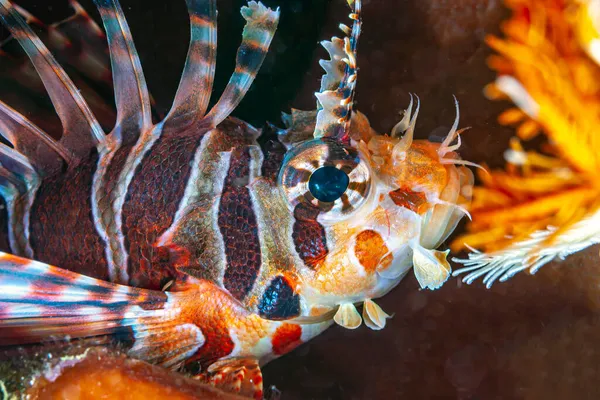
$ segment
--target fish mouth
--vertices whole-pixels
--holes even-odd
[[[308,325],[321,323],[329,321],[333,319],[339,308],[339,305],[335,305],[331,310],[319,315],[315,316],[300,316],[289,320],[288,322],[294,323],[301,325]]]

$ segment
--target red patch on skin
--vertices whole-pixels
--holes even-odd
[[[396,205],[404,207],[416,213],[420,214],[426,211],[427,206],[427,202],[426,195],[421,192],[415,192],[408,188],[401,188],[391,192],[389,192],[389,196]]]
[[[272,346],[274,354],[279,355],[287,353],[291,351],[302,343],[301,337],[302,329],[299,325],[284,323],[277,329],[272,339]]]
[[[199,361],[203,370],[216,361],[230,354],[233,350],[235,346],[229,334],[228,328],[224,322],[208,318],[205,323],[199,325],[206,340],[204,344],[193,357],[186,362]]]
[[[162,247],[157,248],[157,251],[166,250],[168,251],[168,257],[170,261],[175,267],[188,266],[192,265],[192,255],[189,249],[187,248],[176,245],[169,241]]]

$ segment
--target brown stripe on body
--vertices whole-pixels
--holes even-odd
[[[285,147],[279,141],[275,140],[271,140],[266,143],[262,149],[264,156],[264,161],[261,170],[262,176],[268,179],[274,183],[276,182],[286,151]]]
[[[294,208],[294,215],[295,221],[293,227],[292,239],[296,250],[299,256],[307,266],[314,269],[324,260],[328,253],[326,233],[324,228],[317,220],[320,210],[306,203],[301,202]]]
[[[122,229],[129,256],[128,265],[130,284],[150,289],[159,289],[169,280],[180,276],[169,261],[168,249],[155,247],[155,243],[162,233],[166,231],[172,223],[183,195],[192,168],[191,164],[197,147],[200,144],[203,134],[179,136],[161,136],[156,142],[138,166],[128,189],[122,211]]]
[[[278,175],[284,158],[287,151],[284,145],[277,139],[277,128],[276,128],[270,124],[266,124],[263,128],[261,135],[258,140],[263,156],[263,162],[261,168],[261,175],[265,178],[269,180],[274,184],[277,182]]]
[[[261,264],[261,254],[257,222],[249,190],[246,186],[249,182],[251,156],[248,147],[242,147],[232,150],[229,170],[225,183],[219,206],[218,223],[225,246],[227,265],[223,280],[224,286],[236,299],[243,301],[252,288],[258,276]]]
[[[223,278],[227,265],[224,242],[218,223],[220,200],[228,173],[233,148],[255,145],[255,138],[258,133],[254,128],[236,119],[228,118],[215,129],[207,133],[196,153],[194,161],[196,168],[191,174],[174,222],[159,240],[159,245],[169,249],[170,255],[170,262],[180,270],[197,278],[212,281],[223,289]],[[251,147],[250,153],[253,158],[258,152]],[[252,171],[256,176],[256,167]],[[251,165],[257,165],[255,160]]]
[[[103,279],[108,279],[107,265],[104,253],[104,244],[96,230],[92,213],[91,198],[92,182],[98,159],[98,153],[94,150],[90,156],[78,165],[61,174],[48,177],[43,180],[39,188],[32,206],[30,220],[30,241],[36,259],[43,262],[96,278]]]

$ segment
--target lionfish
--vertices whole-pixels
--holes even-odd
[[[511,99],[518,106],[505,111],[498,119],[501,124],[518,126],[516,135],[505,154],[507,171],[494,171],[490,174],[480,174],[482,185],[475,187],[471,206],[472,222],[468,226],[468,233],[455,240],[451,247],[455,250],[467,247],[471,250],[467,259],[457,259],[464,267],[454,274],[466,273],[463,281],[470,283],[481,277],[489,288],[496,280],[505,281],[521,271],[528,270],[533,274],[553,260],[563,260],[569,255],[600,242],[600,185],[597,177],[600,170],[600,11],[600,0],[546,0],[539,2],[528,0],[512,0],[506,2],[513,12],[512,17],[503,26],[506,38],[490,36],[487,43],[498,53],[489,58],[489,66],[498,72],[498,78],[484,90],[491,99]],[[524,146],[522,142],[534,138],[543,132],[549,139],[539,151]]]
[[[107,33],[117,113],[115,125],[107,135],[72,80],[21,16],[26,13],[6,0],[0,0],[0,17],[32,61],[62,122],[63,136],[57,141],[5,103],[0,103],[0,132],[13,145],[0,147],[0,190],[8,217],[3,226],[10,247],[0,257],[0,345],[13,346],[59,339],[112,338],[125,346],[128,356],[175,370],[195,365],[201,379],[262,398],[260,366],[318,335],[334,323],[353,330],[363,322],[375,331],[384,327],[389,316],[373,301],[393,289],[412,267],[421,288],[438,289],[451,274],[446,251],[435,250],[454,230],[470,200],[474,176],[456,152],[460,148],[458,101],[454,125],[441,143],[413,139],[420,103],[415,95],[390,135],[373,131],[366,116],[353,109],[357,70],[357,44],[361,29],[361,1],[350,0],[352,27],[340,25],[346,36],[321,42],[331,58],[320,62],[325,72],[316,96],[317,109],[284,114],[285,129],[277,129],[273,138],[259,143],[262,131],[230,115],[248,91],[262,63],[278,25],[279,12],[252,0],[240,11],[246,22],[233,74],[219,101],[207,112],[215,70],[216,50],[216,0],[186,0],[191,26],[191,39],[182,77],[170,111],[160,122],[152,124],[150,96],[125,17],[117,0],[95,0]],[[79,16],[86,14],[73,2]],[[357,310],[356,304],[363,304],[362,316]]]

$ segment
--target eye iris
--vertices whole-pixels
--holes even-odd
[[[324,166],[313,172],[309,181],[309,189],[312,195],[317,199],[323,202],[332,202],[340,198],[347,188],[349,184],[349,178],[346,173],[332,166]]]

